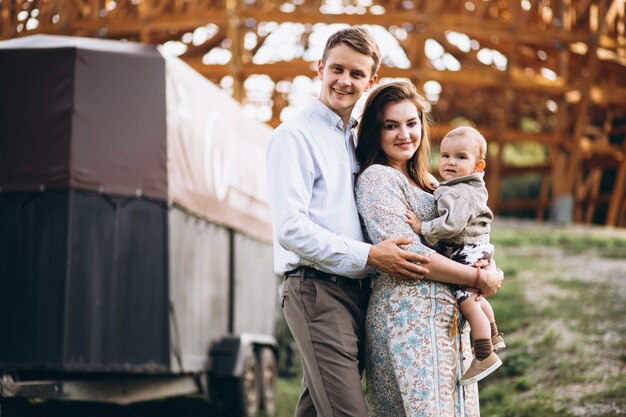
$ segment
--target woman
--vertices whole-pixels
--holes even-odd
[[[369,402],[373,416],[407,416],[472,417],[480,415],[476,384],[461,388],[457,381],[471,361],[471,351],[468,328],[456,336],[455,300],[448,283],[474,286],[486,296],[492,295],[500,287],[503,274],[492,264],[483,270],[460,264],[445,258],[423,244],[405,221],[405,212],[410,209],[424,222],[437,216],[436,203],[431,194],[437,183],[427,169],[429,149],[428,127],[425,111],[426,103],[411,83],[397,82],[381,86],[368,97],[361,120],[356,153],[361,169],[356,186],[357,206],[370,240],[375,243],[394,236],[413,236],[414,241],[407,249],[430,257],[431,261],[426,266],[431,273],[423,280],[409,281],[382,274],[375,280],[367,313],[367,353],[366,364]]]

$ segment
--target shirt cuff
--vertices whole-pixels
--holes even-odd
[[[367,243],[355,241],[350,241],[348,244],[349,253],[353,254],[352,261],[351,265],[347,265],[356,273],[361,271],[371,273],[375,273],[375,269],[367,266],[367,261],[371,245]]]

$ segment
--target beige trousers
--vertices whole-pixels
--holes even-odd
[[[361,380],[364,368],[365,328],[365,317],[370,290],[366,288],[352,287],[316,279],[293,276],[285,278],[281,291],[283,310],[287,322],[299,350],[303,367],[302,389],[295,413],[295,417],[367,417],[367,407],[362,393]]]

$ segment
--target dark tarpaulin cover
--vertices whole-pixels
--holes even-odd
[[[169,368],[170,341],[168,316],[167,203],[135,198],[110,197],[101,194],[70,190],[23,193],[0,193],[0,341],[0,369],[67,371],[128,372],[167,372]]]
[[[246,264],[234,266],[241,287],[270,290],[270,301],[276,294],[271,268],[257,268],[271,259],[268,245],[271,235],[266,197],[264,155],[271,128],[246,117],[238,103],[175,57],[162,58],[153,47],[121,42],[49,36],[35,36],[0,42],[0,318],[0,369],[109,372],[176,372],[175,354],[188,371],[204,368],[210,343],[227,330],[229,262],[229,229],[233,228],[254,238],[236,239],[236,257]],[[255,323],[246,322],[246,330],[268,328],[274,312],[255,309]],[[255,285],[247,285],[245,279],[255,280]]]
[[[166,112],[164,60],[155,47],[121,42],[41,35],[0,42],[0,191],[30,191],[42,189],[72,189],[103,192],[110,195],[129,196],[143,195],[149,198],[167,200]]]

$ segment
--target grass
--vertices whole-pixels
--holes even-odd
[[[597,230],[587,233],[578,229],[558,229],[542,230],[535,227],[523,228],[496,228],[493,235],[498,265],[505,273],[505,283],[497,295],[490,299],[498,320],[500,330],[504,331],[508,348],[502,352],[503,366],[479,384],[482,417],[572,417],[576,416],[613,417],[626,415],[626,351],[625,330],[626,304],[623,291],[614,288],[614,282],[603,277],[600,265],[603,259],[619,263],[619,269],[605,274],[626,274],[626,251],[626,237]],[[298,397],[300,378],[279,381],[279,417],[293,416],[293,408]],[[582,256],[589,257],[591,265],[581,261]],[[582,262],[582,267],[577,265],[574,260]],[[584,388],[592,384],[593,388]]]
[[[559,247],[571,254],[579,254],[585,252],[593,252],[601,257],[612,258],[624,258],[626,251],[626,237],[619,235],[606,234],[601,230],[590,232],[584,229],[555,229],[547,231],[544,229],[531,228],[527,230],[522,230],[515,228],[495,228],[492,233],[492,242],[498,247],[505,247],[509,248],[525,246],[542,247]]]
[[[620,264],[620,271],[602,271],[600,258],[625,259],[626,241],[621,237],[584,234],[565,230],[548,233],[531,230],[501,230],[495,233],[494,244],[502,250],[495,256],[506,275],[505,285],[492,302],[501,329],[510,329],[506,339],[510,348],[502,353],[503,367],[480,384],[482,414],[489,417],[562,416],[585,415],[603,417],[623,415],[626,410],[624,363],[625,342],[623,337],[625,309],[624,294],[606,274],[626,274],[626,261]],[[509,302],[501,299],[517,299],[516,304],[525,304],[527,308],[515,309],[505,305]],[[591,265],[576,266],[582,255],[594,260]],[[605,370],[612,370],[614,375],[607,380]],[[516,320],[511,318],[509,310],[519,314]],[[552,261],[555,254],[560,262]],[[593,383],[593,389],[584,388]]]
[[[296,403],[299,396],[301,380],[301,377],[297,376],[298,377],[284,378],[279,378],[277,386],[278,395],[277,398],[277,417],[293,417]]]

